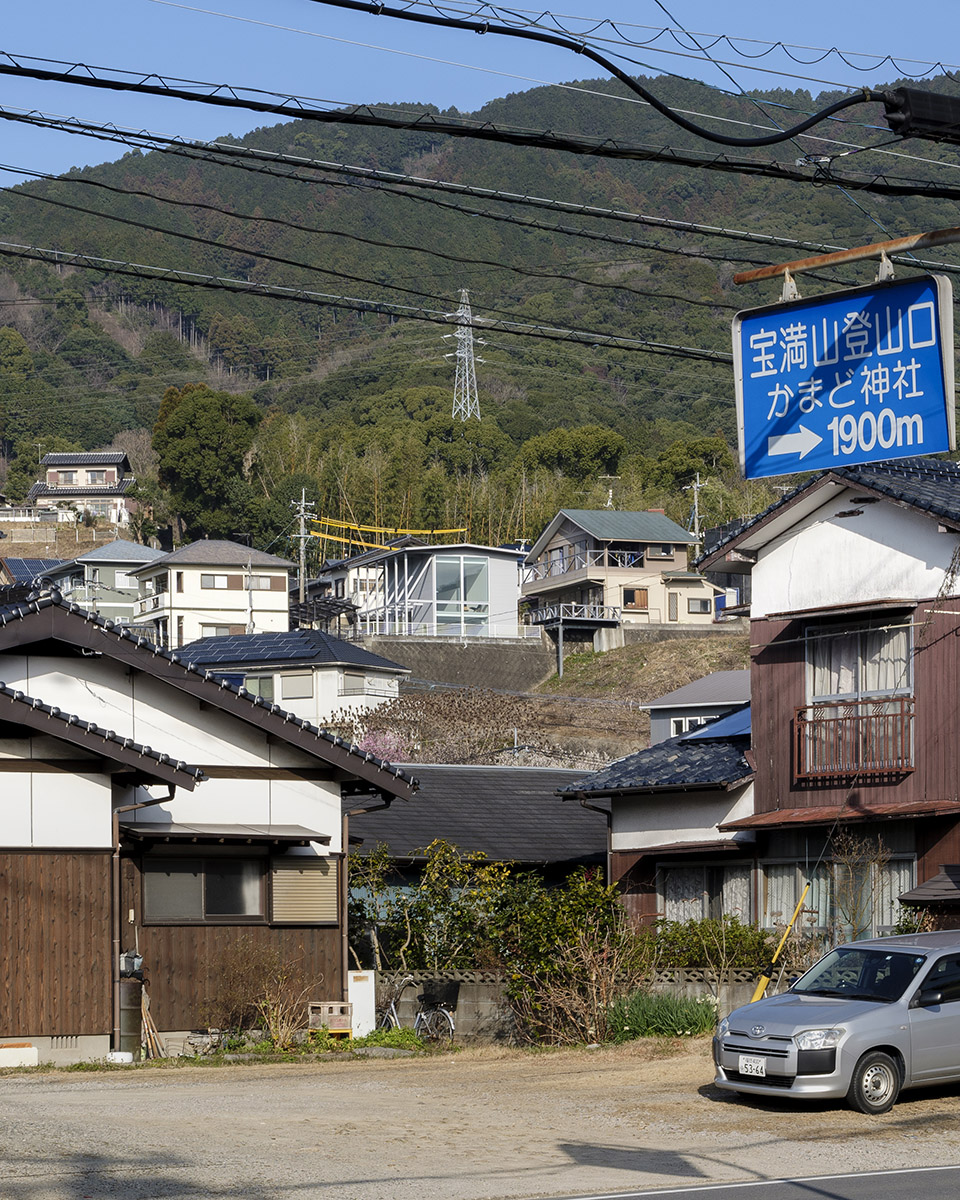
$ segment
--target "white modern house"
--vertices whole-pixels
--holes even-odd
[[[352,619],[362,633],[425,637],[484,638],[515,638],[525,636],[527,631],[518,623],[519,585],[517,549],[462,543],[429,546],[410,539],[330,564],[322,577],[335,598],[351,601],[358,609]]]
[[[186,545],[134,571],[141,592],[132,623],[156,643],[176,649],[200,638],[246,633],[285,632],[289,625],[289,578],[296,565],[286,560],[230,541],[205,540]]]
[[[181,657],[246,691],[314,723],[323,725],[337,712],[363,713],[399,696],[399,684],[410,670],[356,644],[317,630],[297,629],[282,633],[243,634],[204,638],[184,646]]]

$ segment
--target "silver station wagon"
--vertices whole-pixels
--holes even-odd
[[[785,992],[738,1008],[719,1022],[713,1046],[717,1072],[715,1082],[720,1088],[753,1095],[780,1095],[805,1099],[845,1098],[853,1108],[872,1115],[890,1110],[902,1088],[960,1080],[960,930],[858,941],[835,947]]]

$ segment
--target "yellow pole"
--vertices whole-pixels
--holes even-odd
[[[811,883],[807,882],[803,890],[792,917],[783,934],[771,958],[769,965],[765,967],[759,978],[755,991],[751,999],[751,1003],[762,999],[773,975],[774,966],[777,961],[789,935],[803,907],[810,888]]]

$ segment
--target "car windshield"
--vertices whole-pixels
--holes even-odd
[[[839,947],[827,955],[792,986],[791,991],[811,995],[891,1002],[899,1000],[925,961],[925,956],[902,952],[887,951],[875,948]]]

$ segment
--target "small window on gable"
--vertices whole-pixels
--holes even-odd
[[[297,673],[295,674],[285,674],[281,676],[281,699],[308,699],[313,697],[313,673]]]

